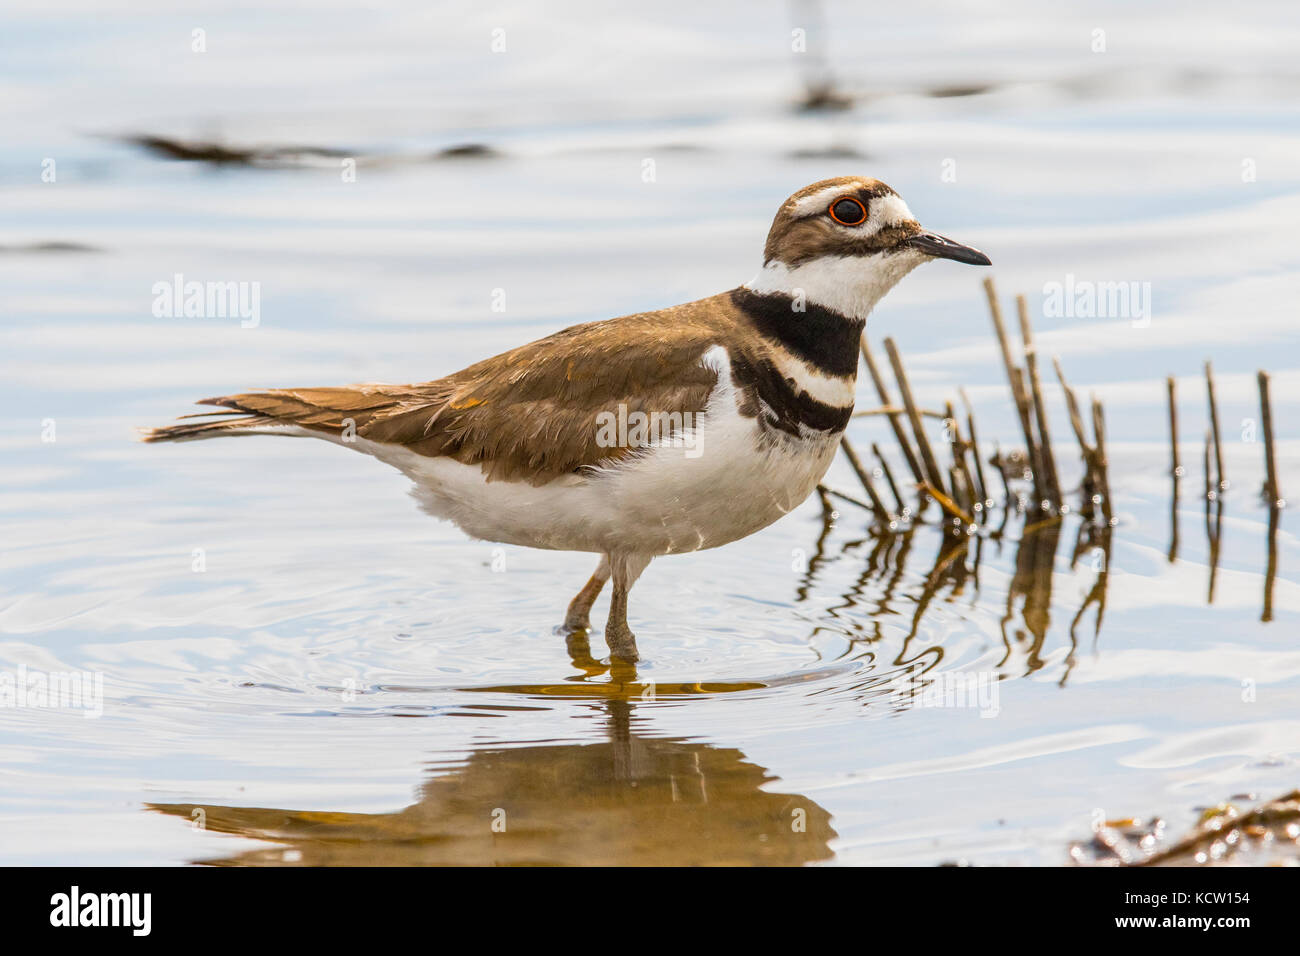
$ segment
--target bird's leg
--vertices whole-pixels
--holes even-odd
[[[602,555],[599,564],[591,577],[570,603],[567,611],[563,628],[566,631],[588,630],[590,626],[590,610],[610,575],[610,564],[608,556]]]
[[[613,592],[605,635],[605,639],[613,657],[629,662],[636,662],[639,657],[634,636],[627,623],[627,600],[630,589],[650,561],[650,555],[610,555],[613,583]]]

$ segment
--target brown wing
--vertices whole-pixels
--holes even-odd
[[[631,449],[600,446],[598,415],[627,406],[627,412],[701,413],[717,380],[717,372],[701,363],[702,356],[734,322],[726,294],[673,308],[576,326],[478,363],[440,380],[414,385],[374,385],[273,390],[206,399],[201,404],[220,405],[249,417],[161,429],[148,436],[151,441],[205,436],[210,433],[286,422],[334,434],[350,427],[363,439],[404,446],[425,457],[447,456],[464,463],[481,465],[488,479],[525,480],[538,485],[581,468],[620,458]]]

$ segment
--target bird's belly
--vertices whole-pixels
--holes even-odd
[[[415,481],[414,494],[426,512],[452,521],[472,537],[528,547],[599,552],[626,551],[656,555],[715,547],[742,538],[769,525],[804,501],[827,470],[838,446],[838,433],[804,439],[765,433],[755,420],[715,406],[721,414],[703,416],[692,440],[643,450],[611,466],[562,478],[539,486],[507,481],[486,481],[480,468],[445,458],[425,458],[397,446],[381,445],[363,449],[399,468]]]
[[[647,551],[660,554],[712,548],[743,538],[771,524],[803,502],[824,475],[838,447],[838,435],[814,439],[799,439],[762,432],[755,420],[736,415],[710,421],[702,426],[703,439],[694,457],[687,457],[681,449],[656,449],[654,453],[600,476],[620,516],[612,536],[643,542]]]

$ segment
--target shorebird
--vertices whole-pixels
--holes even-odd
[[[873,178],[843,177],[808,185],[781,204],[767,237],[761,271],[745,285],[695,302],[571,327],[427,383],[258,390],[200,401],[224,409],[145,433],[145,441],[174,441],[266,433],[323,438],[374,456],[410,476],[420,507],[478,539],[539,548],[599,553],[598,568],[568,606],[564,628],[588,630],[591,607],[611,576],[613,592],[604,636],[613,657],[634,663],[639,653],[627,620],[629,590],[655,556],[718,547],[767,527],[807,498],[828,468],[853,410],[860,338],[867,316],[879,300],[913,268],[936,257],[989,266],[985,254],[923,229],[896,191]]]

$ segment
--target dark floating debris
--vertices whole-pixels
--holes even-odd
[[[1157,817],[1143,823],[1136,819],[1108,820],[1096,826],[1091,841],[1072,843],[1068,851],[1071,862],[1080,866],[1206,866],[1239,864],[1268,865],[1295,865],[1300,862],[1300,789],[1245,811],[1231,803],[1224,803],[1203,810],[1195,826],[1179,840],[1169,840],[1167,822]],[[1254,795],[1243,795],[1250,801]]]
[[[188,141],[156,135],[127,135],[122,140],[155,155],[178,161],[203,162],[220,166],[245,166],[265,168],[282,168],[302,165],[311,160],[338,159],[357,155],[349,151],[309,146],[238,147],[226,145],[213,141],[192,140]]]
[[[471,159],[496,158],[501,155],[497,150],[485,144],[479,143],[466,143],[443,148],[434,154],[434,159]]]
[[[7,245],[0,245],[0,254],[74,254],[97,253],[105,251],[98,247],[82,243],[66,241],[50,241],[36,243]]]
[[[235,146],[211,140],[187,140],[155,135],[126,135],[118,138],[156,156],[177,161],[206,163],[215,166],[238,166],[250,168],[277,169],[304,167],[319,167],[323,164],[352,158],[359,166],[374,167],[384,165],[416,164],[433,161],[499,158],[503,154],[490,145],[475,142],[455,144],[433,152],[398,156],[377,156],[344,149],[299,145]]]
[[[788,154],[790,158],[803,160],[810,159],[864,161],[870,159],[869,155],[850,145],[830,145],[822,148],[806,148],[793,150]]]
[[[798,110],[806,112],[846,111],[854,106],[853,98],[839,89],[832,79],[823,79],[806,83],[804,93],[798,104]]]
[[[972,96],[984,94],[994,89],[994,86],[987,84],[973,84],[969,85],[956,85],[933,87],[926,91],[926,95],[935,98],[951,98]]]

